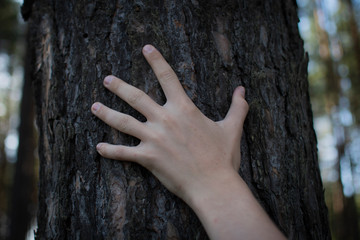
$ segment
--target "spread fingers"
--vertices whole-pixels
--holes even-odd
[[[150,45],[146,45],[143,49],[143,54],[153,70],[159,81],[167,99],[167,100],[176,102],[185,98],[187,98],[187,96],[175,73],[171,67],[157,49]]]
[[[139,89],[127,83],[120,79],[113,76],[107,76],[104,80],[104,84],[106,88],[107,88],[129,104],[131,106],[145,116],[149,120],[157,116],[159,111],[161,107],[149,97],[149,96]]]
[[[111,159],[121,160],[135,162],[142,164],[143,162],[141,155],[143,155],[139,153],[138,147],[133,147],[120,145],[116,145],[105,143],[99,143],[96,148],[97,150],[103,157]]]
[[[130,116],[116,111],[107,107],[100,103],[94,103],[91,108],[92,112],[99,118],[107,124],[116,129],[122,132],[133,136],[141,140],[145,139],[148,135],[148,131],[145,124]]]

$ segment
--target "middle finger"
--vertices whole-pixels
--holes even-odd
[[[104,84],[107,88],[129,104],[131,106],[145,116],[149,120],[154,119],[162,107],[152,100],[149,96],[139,89],[127,83],[120,79],[113,76],[107,76],[104,80]]]

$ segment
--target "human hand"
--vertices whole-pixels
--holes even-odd
[[[117,95],[146,117],[147,122],[141,122],[130,116],[113,110],[99,103],[94,103],[91,109],[94,114],[109,125],[124,133],[134,136],[141,140],[140,144],[134,147],[101,143],[97,144],[97,151],[104,157],[119,160],[132,161],[140,164],[149,170],[171,191],[189,203],[192,196],[200,192],[198,190],[237,172],[240,165],[240,143],[244,121],[248,110],[248,105],[244,98],[245,90],[242,86],[235,89],[232,99],[232,103],[226,117],[221,121],[215,122],[203,115],[186,94],[173,70],[158,51],[150,45],[146,45],[143,49],[143,54],[155,73],[165,94],[167,102],[161,107],[142,91],[113,76],[109,76],[104,79],[104,86]]]
[[[285,239],[256,200],[244,181],[237,172],[240,165],[240,143],[244,121],[248,110],[248,105],[244,98],[245,90],[242,86],[235,89],[232,99],[232,103],[226,117],[221,121],[215,122],[204,116],[188,97],[184,91],[175,73],[156,49],[148,45],[143,48],[143,54],[155,73],[168,100],[162,107],[154,102],[150,97],[140,90],[113,76],[106,77],[104,81],[105,86],[146,117],[147,122],[141,122],[130,116],[113,110],[99,103],[94,103],[91,109],[94,114],[106,123],[122,132],[136,137],[141,140],[140,144],[134,147],[104,143],[99,143],[96,148],[102,156],[113,159],[130,161],[138,163],[150,170],[168,189],[180,197],[189,204],[198,216],[211,239]]]

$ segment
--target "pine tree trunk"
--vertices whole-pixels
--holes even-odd
[[[347,6],[348,10],[349,17],[348,22],[349,28],[348,30],[351,37],[351,46],[352,44],[351,52],[348,54],[350,55],[354,54],[353,58],[355,62],[352,72],[354,73],[350,75],[351,80],[351,93],[350,97],[351,105],[351,111],[354,116],[357,125],[360,125],[360,101],[358,95],[360,88],[360,34],[358,25],[356,19],[356,11],[352,0],[346,0],[345,2]]]
[[[34,123],[35,116],[34,99],[30,71],[31,71],[30,56],[26,56],[25,77],[22,92],[21,106],[20,111],[19,140],[19,144],[17,154],[17,159],[11,192],[9,215],[10,220],[8,238],[10,240],[25,239],[31,225],[31,222],[35,216],[36,196],[36,171],[35,173],[36,165],[35,151],[36,147],[36,139]]]
[[[40,188],[37,238],[45,239],[207,239],[205,232],[193,212],[180,200],[169,192],[145,169],[134,164],[100,158],[95,149],[96,144],[101,141],[131,145],[137,144],[138,140],[119,133],[107,126],[91,114],[90,107],[93,102],[100,101],[111,107],[144,120],[139,114],[104,88],[102,84],[103,78],[110,74],[116,75],[146,92],[160,104],[166,102],[156,79],[141,53],[142,46],[148,43],[155,45],[174,68],[189,96],[206,116],[214,120],[222,119],[227,111],[234,88],[240,84],[246,87],[250,111],[245,125],[242,146],[242,163],[240,173],[268,213],[283,232],[292,239],[330,239],[327,216],[318,164],[315,138],[308,92],[307,73],[307,58],[297,28],[297,15],[295,1],[174,1],[83,1],[37,0],[32,6],[32,12],[26,8],[32,35],[34,56],[33,77],[36,93],[37,117],[40,133]]]

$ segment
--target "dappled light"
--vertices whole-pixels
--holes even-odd
[[[311,96],[314,115],[314,126],[317,134],[318,144],[319,163],[325,188],[325,192],[333,238],[338,239],[357,239],[359,235],[359,210],[358,206],[360,190],[360,156],[359,152],[360,132],[360,118],[359,111],[360,107],[358,94],[360,87],[360,57],[359,52],[360,40],[359,36],[360,30],[360,20],[359,15],[360,1],[356,0],[339,1],[335,0],[298,0],[299,12],[299,29],[304,41],[304,46],[310,57],[310,61],[308,70]]]

